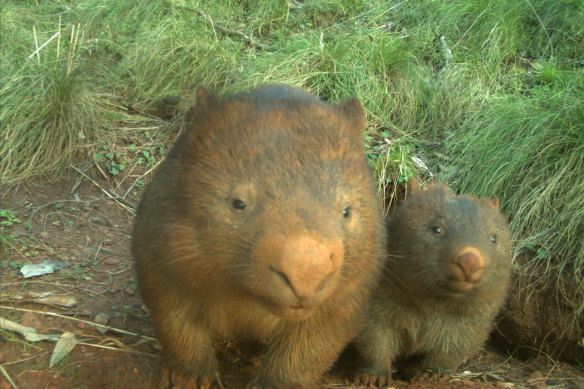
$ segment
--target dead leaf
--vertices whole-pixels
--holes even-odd
[[[33,264],[27,264],[23,266],[20,270],[24,278],[29,278],[43,275],[52,273],[56,270],[59,270],[70,265],[66,262],[58,260],[46,260],[39,263]]]
[[[64,332],[60,337],[56,344],[51,357],[50,362],[49,368],[51,368],[57,363],[70,353],[78,342],[73,333],[69,332]]]
[[[34,299],[34,302],[44,304],[61,306],[66,307],[70,307],[77,306],[78,302],[77,298],[73,296],[61,295],[57,295],[53,296],[49,296],[37,298]]]

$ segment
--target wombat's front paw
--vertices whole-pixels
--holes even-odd
[[[161,377],[159,388],[162,389],[211,389],[215,383],[219,388],[223,388],[219,376],[218,372],[203,374],[198,374],[183,368],[175,366],[166,366],[162,368]]]
[[[355,380],[355,384],[370,387],[378,388],[382,388],[392,382],[391,373],[385,374],[378,372],[374,372],[367,370],[360,370],[356,375]]]
[[[410,381],[413,383],[436,382],[443,382],[445,383],[449,381],[451,377],[448,373],[444,373],[431,371],[425,371],[423,372],[416,372],[412,377]]]

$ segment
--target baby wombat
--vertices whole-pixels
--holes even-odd
[[[372,298],[368,321],[355,343],[365,361],[356,379],[363,384],[381,386],[390,381],[394,362],[402,375],[411,376],[420,369],[446,369],[455,367],[479,350],[490,332],[495,314],[504,302],[510,278],[510,248],[508,227],[504,216],[498,211],[499,201],[496,196],[487,199],[455,195],[444,185],[430,185],[427,190],[414,192],[388,219],[388,260],[379,286]]]
[[[232,335],[250,336],[266,342],[266,353],[247,388],[312,387],[334,361],[341,350],[359,331],[365,308],[385,256],[385,229],[363,148],[364,115],[359,100],[352,98],[340,105],[326,104],[298,88],[272,84],[224,100],[199,89],[196,104],[187,117],[187,127],[177,140],[146,191],[137,211],[132,246],[141,291],[163,349],[162,386],[173,388],[210,387],[213,382],[220,384],[213,343],[215,339]]]

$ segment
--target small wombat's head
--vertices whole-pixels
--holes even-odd
[[[390,271],[410,287],[414,287],[422,293],[435,294],[461,295],[491,288],[505,288],[510,275],[510,253],[508,228],[505,218],[499,211],[499,201],[496,196],[480,199],[469,196],[456,196],[447,187],[440,185],[430,185],[427,190],[415,192],[397,209],[388,222],[390,239],[389,250],[390,260],[388,266]]]
[[[282,86],[270,86],[222,100],[201,92],[189,120],[189,128],[177,142],[177,151],[168,156],[174,161],[179,177],[176,200],[182,208],[178,223],[189,231],[182,245],[192,247],[193,255],[181,255],[182,260],[174,262],[178,273],[196,287],[224,288],[252,297],[279,316],[291,320],[303,320],[326,300],[337,298],[373,283],[383,247],[383,235],[378,207],[362,147],[363,113],[358,100],[352,99],[341,105],[326,104],[299,89]],[[207,282],[201,277],[209,277],[213,282]]]

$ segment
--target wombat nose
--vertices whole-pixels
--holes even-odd
[[[460,268],[464,277],[465,281],[475,283],[479,282],[482,277],[485,265],[485,261],[480,251],[473,247],[465,247],[456,257],[453,262]]]
[[[326,282],[326,277],[334,271],[342,259],[343,254],[342,248],[334,247],[330,248],[312,238],[303,236],[288,242],[284,245],[279,262],[272,266],[272,270],[280,276],[288,285],[297,297],[301,299],[309,298],[320,291],[324,286]]]

